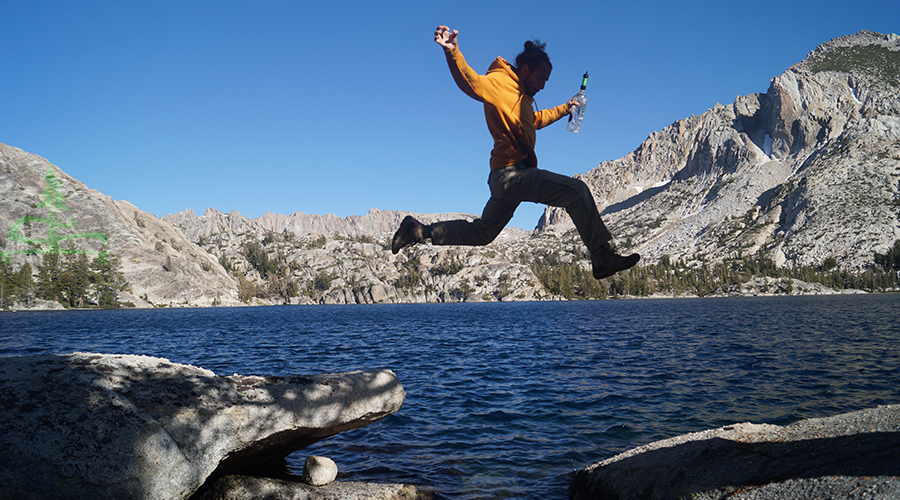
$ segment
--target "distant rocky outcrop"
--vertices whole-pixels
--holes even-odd
[[[70,227],[59,230],[61,234],[96,233],[106,236],[106,250],[118,256],[128,285],[120,300],[138,305],[239,305],[236,283],[225,271],[215,258],[186,238],[179,230],[125,201],[118,201],[86,186],[43,158],[0,143],[0,251],[28,251],[31,247],[8,239],[9,229],[19,221],[30,220],[23,229],[34,239],[48,239],[47,223],[40,223],[35,218],[46,218],[48,210],[42,197],[48,187],[48,171],[57,184],[56,203],[65,207],[59,214]],[[80,251],[100,251],[102,240],[83,238],[62,241]],[[21,263],[30,258],[33,271],[37,269],[42,255],[12,254],[12,263]],[[50,247],[42,251],[53,251]]]
[[[842,269],[858,270],[871,265],[876,252],[884,253],[900,236],[900,56],[900,36],[865,31],[824,43],[803,60],[772,80],[767,92],[738,97],[728,106],[717,104],[703,115],[686,118],[650,135],[634,152],[620,159],[606,162],[580,177],[590,185],[617,242],[651,260],[664,256],[691,261],[717,261],[739,254],[765,253],[781,265],[816,265],[832,257]],[[571,222],[561,209],[547,209],[538,227]]]
[[[56,498],[102,500],[156,499],[165,500],[187,499],[209,481],[244,470],[247,466],[282,457],[328,436],[376,422],[399,410],[406,395],[395,375],[390,370],[374,370],[325,375],[280,377],[242,375],[218,376],[208,370],[145,356],[76,353],[68,355],[44,355],[0,358],[0,450],[0,497],[23,500]]]
[[[253,234],[218,233],[199,239],[200,244],[240,277],[242,294],[252,304],[349,304],[508,301],[528,301],[554,298],[544,288],[527,263],[520,258],[526,240],[518,235],[519,229],[507,230],[490,246],[481,248],[419,245],[395,255],[391,253],[388,234],[379,238],[316,234],[295,237],[292,232],[280,235],[268,233],[262,238]],[[533,242],[539,246],[546,242],[542,240]]]
[[[196,241],[202,237],[207,237],[214,234],[223,233],[241,234],[248,233],[262,237],[267,231],[256,221],[245,217],[235,210],[225,214],[210,207],[199,217],[190,209],[178,213],[165,215],[162,220],[179,229],[192,241]]]
[[[571,479],[569,491],[571,500],[679,499],[686,498],[705,500],[820,499],[841,499],[900,498],[900,406],[894,405],[858,411],[832,417],[804,420],[785,427],[775,425],[742,423],[654,442],[577,471]]]
[[[812,283],[790,278],[783,278],[779,279],[768,277],[761,277],[752,279],[739,285],[723,287],[710,295],[717,296],[767,296],[790,295],[824,295],[865,293],[858,290],[836,290],[818,283]]]
[[[261,217],[250,219],[233,210],[225,214],[213,208],[209,208],[199,217],[190,209],[163,217],[164,221],[182,230],[187,237],[194,241],[220,233],[252,233],[261,237],[267,233],[284,234],[292,234],[299,237],[311,234],[337,234],[351,238],[364,237],[383,237],[393,234],[402,219],[412,213],[405,211],[389,211],[372,208],[366,215],[341,217],[331,214],[320,215],[297,212],[290,215],[275,214],[268,212]],[[462,213],[444,213],[442,214],[412,214],[424,223],[453,219],[475,219],[475,215]]]

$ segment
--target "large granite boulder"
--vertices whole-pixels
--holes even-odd
[[[681,436],[643,446],[580,470],[571,478],[569,492],[572,500],[631,499],[710,499],[749,500],[776,498],[783,499],[828,499],[900,498],[900,404],[858,411],[827,418],[808,419],[788,426],[743,423]]]
[[[373,423],[399,410],[406,395],[396,376],[388,369],[313,376],[272,377],[235,375],[222,377],[204,369],[152,357],[77,353],[68,355],[43,355],[0,358],[0,498],[33,499],[59,498],[101,500],[151,499],[172,500],[189,498],[205,482],[273,458],[281,458],[298,449],[339,432]]]

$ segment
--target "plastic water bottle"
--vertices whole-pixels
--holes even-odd
[[[570,110],[568,122],[567,126],[567,130],[574,133],[579,133],[585,110],[587,101],[585,91],[588,78],[588,71],[583,76],[580,92],[575,97],[578,104]]]

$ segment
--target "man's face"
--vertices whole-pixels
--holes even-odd
[[[542,61],[536,64],[534,68],[529,65],[522,65],[520,73],[520,77],[524,91],[528,96],[533,97],[544,88],[545,84],[549,79],[551,72],[551,68],[547,63]]]

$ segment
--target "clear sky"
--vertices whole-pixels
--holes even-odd
[[[253,2],[209,1],[4,1],[0,34],[0,141],[44,157],[90,187],[161,217],[189,208],[200,214],[209,207],[257,218],[266,212],[362,215],[372,208],[430,213],[455,211],[480,214],[489,193],[486,183],[491,142],[480,105],[456,88],[432,32],[441,23],[459,31],[459,46],[472,67],[483,73],[497,55],[512,60],[531,36],[545,41],[555,69],[545,89],[535,97],[540,109],[562,104],[577,92],[583,72],[589,70],[588,105],[581,134],[567,133],[564,120],[538,132],[537,153],[541,167],[571,176],[632,152],[651,132],[741,95],[767,91],[770,79],[802,59],[820,43],[865,29],[885,33],[900,32],[900,3],[895,0],[695,1],[459,1],[447,2],[275,1]],[[543,207],[523,203],[511,224],[533,229]]]

